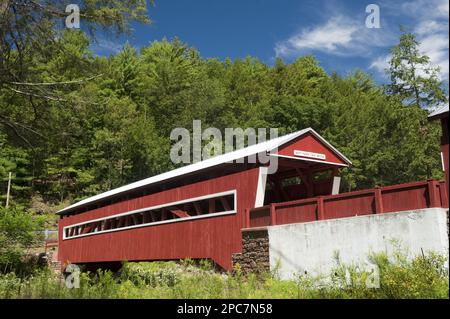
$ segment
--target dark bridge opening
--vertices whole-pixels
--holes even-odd
[[[236,197],[234,191],[196,198],[138,210],[72,225],[68,226],[64,228],[64,239],[76,238],[91,235],[113,231],[124,230],[141,226],[147,226],[160,224],[175,221],[179,221],[204,217],[215,216],[219,214],[235,213],[235,205]]]

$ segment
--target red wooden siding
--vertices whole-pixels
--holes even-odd
[[[210,258],[226,269],[231,268],[231,255],[241,251],[241,229],[244,225],[245,219],[244,208],[249,207],[254,207],[259,168],[254,168],[248,170],[210,180],[204,181],[117,203],[61,219],[59,225],[60,261],[76,263],[151,260],[170,260],[188,258]],[[159,205],[231,190],[236,190],[237,196],[237,213],[230,215],[211,217],[200,219],[180,221],[168,224],[157,225],[92,235],[84,237],[62,240],[63,229],[65,226],[138,209]]]
[[[285,205],[276,206],[272,209],[276,209],[276,220],[277,224],[286,224],[298,222],[307,222],[313,220],[315,220],[316,216],[317,202],[315,198],[313,199],[306,199],[301,202],[297,209],[295,204],[284,203]]]
[[[267,205],[262,207],[252,209],[247,211],[246,213],[252,215],[249,217],[247,217],[247,227],[249,222],[251,226],[251,227],[255,227],[266,226],[271,224],[271,215],[270,211],[271,205]]]
[[[447,186],[445,182],[429,181],[396,185],[379,188],[328,196],[321,196],[313,198],[287,202],[277,203],[254,209],[249,209],[246,227],[257,227],[281,224],[308,222],[319,220],[349,217],[363,215],[394,212],[427,208],[432,207],[448,207],[448,203]]]
[[[345,162],[338,156],[327,146],[312,134],[311,133],[307,133],[281,147],[276,154],[280,155],[293,157],[301,159],[311,160],[311,158],[303,157],[298,156],[294,154],[294,150],[298,150],[316,153],[323,154],[327,157],[323,160],[317,159],[312,159],[320,162],[329,162],[339,164],[345,164]]]

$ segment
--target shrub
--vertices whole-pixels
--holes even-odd
[[[149,263],[144,262],[140,263],[124,263],[121,271],[120,278],[125,281],[128,280],[138,286],[146,285],[151,287],[164,286],[172,287],[177,284],[180,280],[176,270],[176,264],[173,262],[155,262]]]
[[[238,268],[232,273],[223,274],[212,271],[206,263],[197,268],[189,261],[180,263],[170,262],[158,262],[124,263],[121,272],[115,275],[109,271],[100,270],[95,273],[81,273],[79,289],[68,289],[62,280],[48,269],[38,270],[24,280],[13,273],[0,275],[0,298],[178,298],[182,299],[189,298],[449,298],[449,291],[447,257],[433,253],[407,259],[404,254],[398,253],[391,259],[385,254],[374,254],[370,256],[371,262],[378,267],[380,276],[379,288],[369,288],[365,283],[369,274],[354,265],[340,265],[335,269],[331,278],[313,277],[306,275],[297,276],[297,280],[282,281],[270,274],[251,274],[244,276]]]
[[[25,258],[29,249],[35,246],[42,241],[41,235],[38,231],[43,229],[45,221],[45,217],[32,215],[18,208],[6,208],[0,207],[0,273],[5,273],[13,271],[22,277],[30,274],[36,266],[37,262],[32,258]]]

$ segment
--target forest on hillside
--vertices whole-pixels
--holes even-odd
[[[332,271],[331,284],[322,285],[323,281],[302,271],[295,280],[279,280],[277,267],[272,272],[244,274],[238,262],[228,273],[219,273],[210,261],[186,259],[178,261],[131,263],[123,262],[120,272],[99,269],[94,273],[81,269],[79,287],[68,285],[74,277],[66,275],[66,281],[54,270],[63,266],[53,262],[44,242],[47,230],[57,230],[57,210],[84,198],[173,169],[178,166],[170,160],[171,132],[175,127],[193,130],[193,120],[201,120],[202,128],[214,127],[224,132],[226,128],[278,128],[278,135],[312,127],[353,162],[353,166],[342,171],[341,192],[412,181],[443,178],[440,154],[441,125],[427,120],[430,112],[443,103],[448,103],[448,82],[442,82],[439,69],[432,66],[429,57],[420,52],[417,37],[403,28],[397,44],[391,49],[385,84],[377,83],[371,75],[357,69],[347,74],[326,71],[314,55],[305,55],[288,62],[278,58],[274,63],[267,63],[255,57],[223,60],[205,57],[196,48],[180,39],[150,39],[147,45],[137,48],[127,43],[119,52],[100,57],[93,49],[99,38],[132,35],[134,24],[151,24],[153,0],[0,0],[0,298],[344,298],[448,298],[448,257],[431,252],[411,259],[399,249],[392,258],[384,253],[366,256],[380,269],[380,289],[369,288],[366,283],[368,274],[353,265],[340,264]],[[67,22],[74,2],[80,7],[81,29],[70,29]],[[6,196],[9,180],[12,194]]]
[[[279,135],[309,127],[314,128],[353,162],[353,167],[343,170],[342,192],[397,183],[443,177],[439,151],[440,124],[427,122],[428,113],[440,103],[447,101],[447,92],[438,76],[438,70],[429,65],[429,58],[420,54],[414,34],[404,32],[392,52],[388,75],[390,82],[385,85],[377,84],[370,75],[358,70],[346,75],[328,74],[313,55],[303,56],[288,64],[279,58],[272,66],[253,57],[225,61],[202,57],[201,52],[179,39],[155,40],[139,50],[127,44],[117,54],[98,56],[90,49],[98,29],[111,30],[114,36],[129,31],[130,22],[148,23],[144,0],[111,1],[105,10],[100,10],[101,1],[84,1],[88,29],[82,30],[60,28],[57,13],[43,6],[29,7],[18,1],[5,1],[15,7],[15,15],[7,5],[0,6],[1,23],[0,43],[0,206],[4,205],[8,173],[12,171],[11,203],[40,212],[55,206],[61,206],[116,187],[175,168],[170,159],[170,133],[173,128],[180,127],[191,129],[193,120],[202,120],[202,128],[215,127],[223,130],[228,127],[279,128]],[[427,71],[418,74],[418,68]]]

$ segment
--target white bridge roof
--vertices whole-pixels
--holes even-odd
[[[442,105],[432,112],[428,117],[431,119],[433,119],[438,118],[443,116],[444,114],[449,112],[449,104],[447,103]]]
[[[146,186],[198,171],[234,161],[264,152],[268,152],[274,150],[290,141],[307,133],[311,133],[331,149],[345,162],[350,166],[352,162],[330,144],[314,130],[312,128],[308,128],[269,140],[227,153],[210,158],[196,163],[185,166],[148,178],[93,196],[80,201],[57,212],[58,214],[62,214],[79,207],[123,193],[127,192],[131,190]]]

